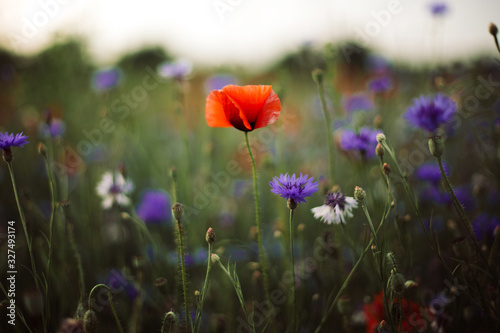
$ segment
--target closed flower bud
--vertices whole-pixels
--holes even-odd
[[[83,321],[84,331],[86,333],[95,333],[97,332],[98,322],[97,317],[94,311],[92,310],[88,310],[85,314]]]
[[[161,328],[161,333],[168,333],[177,332],[178,330],[178,322],[177,317],[174,312],[170,311],[164,315],[163,324]]]
[[[389,279],[389,286],[392,291],[396,293],[400,293],[404,290],[405,282],[404,277],[399,273],[394,273],[394,270]]]
[[[354,192],[354,198],[358,201],[363,201],[365,199],[366,195],[366,193],[361,187],[357,186],[356,185]]]
[[[213,244],[215,242],[216,236],[214,231],[213,228],[210,227],[207,231],[206,234],[206,242],[209,244]]]
[[[379,143],[378,143],[375,150],[377,156],[382,157],[383,157],[384,153],[384,149],[382,145]]]
[[[172,207],[172,212],[176,220],[179,221],[181,220],[183,213],[183,205],[179,203],[175,203]]]
[[[172,179],[176,180],[177,179],[177,175],[178,173],[176,167],[171,167],[169,171],[170,171],[170,175]]]
[[[382,119],[381,115],[377,115],[374,117],[373,124],[374,128],[378,129],[381,128],[382,123]]]
[[[456,256],[460,259],[468,259],[470,255],[470,248],[466,238],[462,236],[457,238],[452,241],[452,244],[453,250]]]
[[[47,153],[46,147],[43,143],[39,143],[38,148],[38,153],[43,156],[46,157]]]
[[[490,23],[489,28],[489,33],[495,37],[496,37],[498,33],[498,29],[496,25],[494,23]]]
[[[429,149],[431,153],[434,157],[440,158],[442,156],[444,149],[444,141],[441,136],[436,136],[429,138],[428,145],[429,145]]]
[[[382,133],[378,133],[376,136],[376,139],[378,143],[381,143],[386,140],[386,136]]]
[[[312,71],[312,75],[313,79],[316,83],[321,84],[323,82],[324,76],[324,71],[318,68]]]
[[[166,296],[168,293],[168,282],[166,278],[160,277],[155,280],[155,285],[159,290],[162,294],[162,295]]]
[[[195,290],[194,295],[198,303],[199,303],[201,294],[198,290]]]
[[[213,253],[211,255],[211,259],[213,263],[218,263],[220,261],[220,257],[217,254]]]
[[[383,172],[387,175],[389,175],[391,171],[391,168],[389,164],[385,163],[383,165]]]
[[[379,324],[377,328],[377,333],[386,333],[390,332],[390,327],[388,323],[384,320],[382,320]]]

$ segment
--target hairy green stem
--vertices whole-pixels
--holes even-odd
[[[114,318],[118,327],[120,333],[123,333],[123,329],[118,317],[112,298],[112,294],[110,289],[107,285],[103,284],[98,284],[93,287],[89,295],[88,306],[89,309],[92,309],[92,296],[95,291],[99,288],[103,288],[107,291],[108,301],[110,305]]]
[[[251,159],[253,170],[253,179],[255,202],[256,217],[257,231],[257,235],[259,251],[262,270],[263,275],[264,285],[266,300],[271,304],[269,289],[269,285],[265,258],[265,254],[263,246],[260,216],[260,210],[257,180],[256,164],[252,153],[248,138],[248,132],[245,132],[245,139],[247,148]]]
[[[320,323],[316,329],[314,333],[318,333],[320,332],[328,317],[334,309],[337,302],[340,297],[352,278],[357,269],[360,265],[364,257],[368,251],[370,251],[372,245],[374,241],[374,238],[372,238],[362,253],[360,257],[354,266],[337,293],[337,294],[332,303],[327,311],[324,315]],[[388,215],[388,212],[383,218],[376,232],[378,232],[381,228]]]
[[[294,209],[290,209],[289,225],[290,251],[291,268],[292,276],[292,300],[293,304],[291,322],[292,320],[292,332],[295,332],[297,324],[300,320],[297,315],[296,291],[295,269],[294,262],[293,236],[293,215]]]
[[[189,332],[189,313],[187,288],[186,275],[185,260],[184,256],[183,235],[182,227],[180,218],[177,220],[179,247],[178,245],[181,264],[181,269],[182,281],[183,291],[184,303],[185,319],[186,331]]]
[[[206,275],[203,288],[202,291],[200,305],[199,303],[195,319],[194,328],[195,332],[199,332],[201,323],[201,316],[203,308],[204,303],[208,289],[209,285],[209,275],[211,267],[211,256],[212,250],[211,245],[212,244],[208,243],[208,249],[207,268]]]

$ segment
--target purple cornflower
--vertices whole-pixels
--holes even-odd
[[[291,177],[287,174],[281,174],[279,178],[275,177],[268,183],[271,187],[271,192],[279,195],[283,198],[288,200],[290,199],[297,204],[305,201],[305,197],[308,197],[318,190],[318,183],[313,181],[313,177],[308,179],[308,174],[304,175],[300,174],[300,176],[296,178],[295,173]]]
[[[346,217],[353,217],[352,210],[357,207],[358,203],[353,197],[347,197],[339,192],[334,193],[329,191],[325,198],[325,204],[321,206],[316,207],[311,210],[315,218],[320,220],[328,224],[336,223],[337,224],[341,223],[345,223]]]
[[[26,144],[30,142],[26,141],[27,137],[27,136],[22,134],[24,133],[22,132],[15,135],[12,133],[5,132],[4,134],[0,133],[0,149],[7,150],[11,148],[12,147],[22,147]]]
[[[448,11],[448,7],[446,3],[442,2],[437,2],[430,5],[430,7],[431,13],[435,16],[441,16],[445,15]]]
[[[116,68],[106,68],[108,69],[103,69],[95,72],[94,77],[93,75],[92,85],[95,91],[106,91],[116,87],[119,83],[122,77],[122,73],[120,69]]]
[[[364,127],[360,129],[359,134],[351,130],[343,130],[340,140],[340,145],[343,150],[348,151],[355,151],[359,152],[367,157],[371,157],[375,156],[375,149],[378,143],[376,139],[377,134],[382,132],[380,130],[376,130],[368,127]]]
[[[374,109],[374,105],[371,99],[365,94],[356,94],[345,98],[344,101],[344,107],[345,111],[349,114],[354,112],[357,111],[370,111]]]
[[[230,75],[216,75],[208,78],[205,83],[205,86],[207,94],[214,90],[219,90],[226,86],[227,85],[233,85],[237,84],[237,81],[234,76]]]
[[[456,109],[456,104],[452,99],[441,94],[437,94],[433,99],[429,96],[426,97],[422,95],[418,98],[414,99],[414,103],[409,107],[403,117],[412,125],[428,131],[432,133],[441,125],[451,120],[455,113]]]
[[[436,186],[440,183],[442,179],[439,167],[437,163],[426,163],[419,166],[416,170],[416,176],[419,180],[423,181],[427,181],[431,183]],[[443,163],[443,167],[447,175],[449,174],[449,168],[447,164]]]
[[[0,148],[3,152],[3,158],[5,162],[10,163],[13,157],[11,147],[21,147],[30,142],[26,141],[27,136],[23,135],[23,132],[19,133],[15,135],[12,133],[10,134],[6,131],[3,135],[0,131]]]
[[[165,62],[159,65],[158,70],[157,70],[160,77],[167,79],[173,79],[182,80],[191,73],[192,69],[192,64],[186,60],[179,60],[174,62]]]
[[[137,214],[145,223],[150,224],[159,224],[163,222],[171,220],[171,204],[167,193],[161,190],[147,190],[141,195],[141,200],[136,210]]]
[[[64,133],[66,128],[65,124],[62,120],[58,119],[53,119],[50,121],[50,125],[44,123],[40,124],[39,131],[41,136],[44,137],[53,137],[51,138],[62,136]]]
[[[492,238],[496,227],[500,226],[500,219],[496,216],[490,215],[486,213],[482,213],[476,217],[472,222],[472,227],[474,231],[475,235],[478,240],[482,240],[483,237],[487,237]]]
[[[383,93],[389,91],[392,87],[392,79],[388,76],[383,76],[372,79],[368,84],[368,89],[374,93]]]
[[[105,284],[109,287],[112,292],[116,292],[118,290],[124,290],[126,294],[130,300],[134,300],[138,295],[138,291],[133,282],[127,279],[121,271],[117,269],[113,269],[110,273],[106,280]]]

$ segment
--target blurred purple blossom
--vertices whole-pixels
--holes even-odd
[[[122,78],[122,71],[118,68],[109,68],[96,71],[93,76],[92,83],[93,89],[100,92],[109,90],[118,86]]]
[[[427,181],[431,183],[436,186],[442,181],[439,165],[435,162],[431,162],[423,164],[417,168],[415,174],[418,179],[422,181]],[[447,164],[443,162],[443,167],[447,175],[449,175],[449,168]]]
[[[496,216],[486,213],[482,213],[476,217],[472,222],[472,226],[477,240],[481,240],[485,237],[489,237],[489,238],[493,237],[493,234],[496,227],[500,226],[500,218]]]
[[[361,93],[360,94],[356,94],[346,97],[345,97],[343,102],[344,108],[347,114],[350,114],[356,111],[370,111],[374,109],[374,105],[372,101],[368,95]]]
[[[173,62],[165,62],[159,65],[157,71],[160,77],[167,79],[174,79],[181,80],[187,77],[192,71],[192,65],[190,61],[184,60],[178,60]]]
[[[359,134],[352,130],[343,130],[340,140],[340,145],[343,150],[348,151],[354,151],[363,154],[367,157],[371,157],[375,156],[375,149],[377,145],[376,134],[383,132],[380,130],[376,130],[368,127],[364,127],[359,130]]]
[[[432,3],[430,6],[431,13],[435,16],[443,16],[450,10],[445,2],[434,2],[436,3]]]
[[[393,84],[392,83],[392,79],[388,76],[383,76],[372,79],[368,84],[368,89],[374,93],[383,93],[388,91],[392,89]]]
[[[415,98],[412,105],[407,110],[404,117],[411,125],[428,131],[432,133],[442,125],[446,123],[452,119],[456,110],[456,103],[450,98],[441,94],[437,94],[435,97],[425,96],[421,95],[419,98]]]
[[[40,136],[45,137],[43,138],[51,137],[53,137],[52,138],[61,136],[64,134],[66,127],[65,123],[61,120],[59,119],[53,119],[50,121],[50,125],[43,123],[40,124],[39,129]]]
[[[123,273],[117,269],[113,269],[108,276],[105,283],[111,290],[113,293],[119,290],[123,290],[126,294],[130,300],[134,300],[137,297],[138,293],[137,289],[133,283],[133,282],[127,280]]]
[[[137,215],[147,224],[159,224],[171,220],[171,205],[170,200],[168,195],[165,191],[159,190],[150,190],[143,191],[140,201],[136,209]]]
[[[237,81],[235,77],[231,75],[215,75],[208,78],[205,83],[205,89],[207,93],[211,92],[213,90],[219,90],[226,86],[227,85],[232,85],[237,84]]]

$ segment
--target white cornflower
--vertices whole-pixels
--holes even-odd
[[[321,206],[313,208],[312,210],[314,217],[328,224],[336,223],[337,224],[341,223],[345,223],[346,217],[351,218],[353,216],[352,212],[353,208],[357,208],[358,202],[352,197],[347,197],[339,192],[335,193],[328,193],[325,199],[325,204]]]
[[[126,195],[133,191],[133,185],[131,181],[125,179],[121,173],[117,172],[114,173],[110,172],[106,172],[103,176],[96,189],[99,196],[103,199],[102,203],[102,207],[106,209],[111,208],[114,202],[115,202],[121,206],[126,206],[130,204],[130,198]]]

